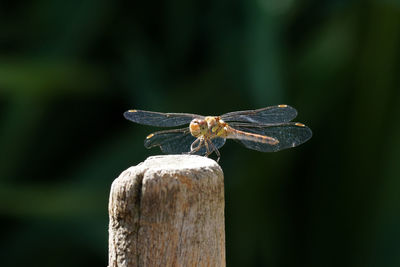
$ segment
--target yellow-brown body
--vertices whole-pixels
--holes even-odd
[[[193,136],[197,138],[208,140],[218,137],[222,138],[226,138],[239,139],[271,144],[271,146],[280,142],[276,139],[271,137],[237,130],[231,127],[218,116],[208,116],[203,119],[196,119],[192,120],[189,126],[190,131]]]

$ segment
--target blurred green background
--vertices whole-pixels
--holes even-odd
[[[81,1],[42,0],[38,1],[1,1],[0,6],[0,214],[1,225],[0,256],[2,266],[107,266],[108,195],[111,183],[122,171],[160,152],[157,148],[148,150],[143,147],[144,137],[157,128],[133,124],[122,117],[123,111],[133,108],[166,112],[184,112],[215,115],[237,110],[254,109],[277,104],[290,104],[299,111],[298,120],[313,129],[314,137],[302,146],[277,153],[263,153],[249,150],[230,140],[221,150],[222,156],[220,163],[225,173],[227,266],[400,266],[400,92],[399,87],[400,53],[400,3],[388,0],[350,1],[340,0],[296,0],[136,1],[85,0]]]

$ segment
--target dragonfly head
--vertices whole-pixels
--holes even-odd
[[[199,137],[203,135],[207,134],[208,130],[208,125],[206,121],[201,119],[193,119],[190,124],[189,127],[191,134],[195,137]]]

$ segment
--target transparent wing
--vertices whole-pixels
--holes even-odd
[[[276,139],[280,142],[274,145],[266,143],[259,142],[240,139],[235,139],[246,147],[252,149],[264,152],[275,152],[280,150],[297,146],[307,141],[312,137],[312,130],[303,124],[292,122],[287,123],[280,124],[262,125],[257,125],[245,123],[230,123],[231,127],[238,130],[271,137]]]
[[[215,147],[216,148],[218,149],[222,147],[225,143],[226,139],[224,138],[215,138],[211,140]]]
[[[177,129],[161,131],[153,133],[147,136],[144,142],[144,146],[149,149],[156,146],[160,147],[161,151],[167,154],[178,154],[187,153],[191,151],[191,147],[192,143],[197,139],[191,135],[188,128],[180,128],[182,129]],[[225,144],[225,138],[215,138],[211,140],[211,141],[217,150]],[[197,152],[192,154],[201,155],[206,155],[206,148],[204,144]],[[212,147],[208,148],[213,151]]]
[[[278,105],[276,106],[272,106],[254,110],[239,111],[227,113],[221,116],[221,119],[227,122],[231,121],[242,122],[248,122],[262,124],[284,123],[293,120],[297,116],[297,112],[294,108],[287,105]]]
[[[219,138],[214,138],[210,140],[216,149],[218,149],[222,147],[225,143],[226,139],[225,138],[221,138],[217,137]],[[205,155],[206,153],[206,148],[204,144],[203,144],[199,151],[193,154],[200,155]],[[215,151],[214,150],[212,146],[209,146],[210,153],[211,152]]]
[[[128,120],[141,124],[153,126],[167,127],[171,127],[178,126],[190,123],[194,118],[204,118],[204,116],[194,114],[182,113],[164,113],[148,111],[136,110],[129,110],[124,113],[124,117]]]
[[[197,139],[191,135],[189,130],[186,126],[186,128],[177,129],[161,131],[153,133],[147,136],[144,142],[144,146],[147,148],[151,148],[157,146],[159,146],[162,151],[167,154],[179,154],[183,153],[190,152],[190,147],[192,143]]]

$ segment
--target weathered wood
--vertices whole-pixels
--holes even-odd
[[[109,203],[109,266],[139,266],[144,267],[157,266],[225,266],[224,196],[223,172],[216,162],[208,158],[191,155],[166,155],[151,157],[142,163],[124,171],[112,184]]]

